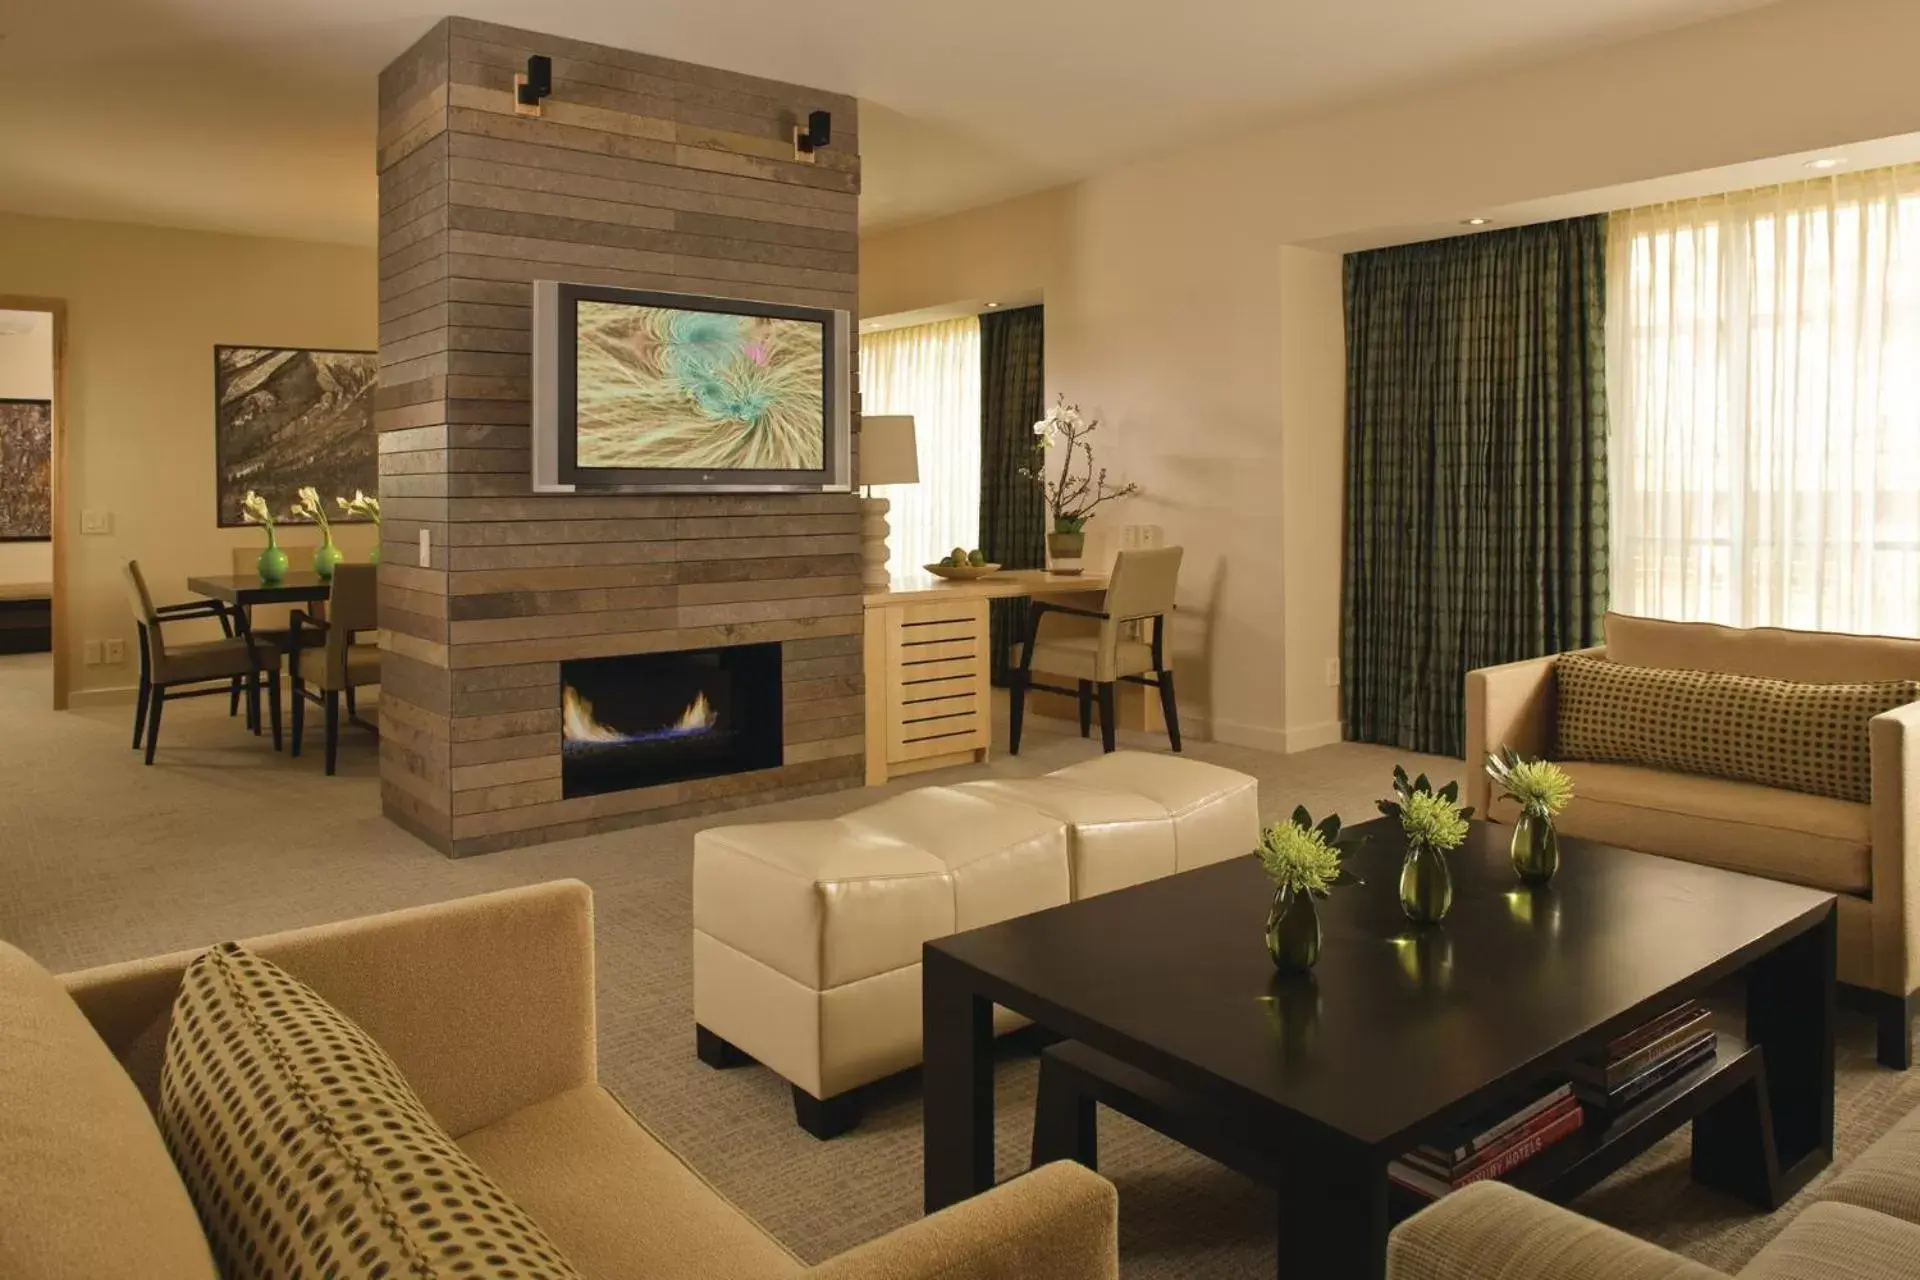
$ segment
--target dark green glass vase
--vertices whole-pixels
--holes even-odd
[[[1558,836],[1550,816],[1531,814],[1523,810],[1513,832],[1510,849],[1511,862],[1516,874],[1522,882],[1532,886],[1545,885],[1553,879],[1559,864]]]
[[[1399,882],[1399,896],[1404,915],[1417,924],[1436,923],[1444,919],[1451,907],[1453,892],[1449,865],[1444,854],[1423,844],[1408,847]]]
[[[1280,972],[1305,972],[1311,970],[1320,957],[1322,946],[1322,930],[1312,893],[1292,893],[1283,888],[1276,890],[1265,930],[1266,943],[1273,963]]]

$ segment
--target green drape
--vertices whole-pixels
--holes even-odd
[[[1607,414],[1605,392],[1605,218],[1593,217],[1349,255],[1345,263],[1348,357],[1348,482],[1344,588],[1342,697],[1348,738],[1455,756],[1464,750],[1464,676],[1468,670],[1597,643],[1608,594]]]
[[[1043,308],[1039,306],[985,313],[980,316],[981,412],[981,467],[979,545],[987,560],[1012,569],[1044,568],[1045,558],[1044,502],[1038,485],[1018,472],[1034,460],[1032,425],[1044,415],[1043,361],[1044,351]],[[1023,638],[1027,612],[1025,600],[991,601],[990,625],[992,681],[997,685],[1005,684],[1009,647]]]

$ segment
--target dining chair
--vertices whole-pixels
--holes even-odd
[[[1078,698],[1081,736],[1089,736],[1093,705],[1097,695],[1104,752],[1115,751],[1115,684],[1120,681],[1158,688],[1172,751],[1182,751],[1173,674],[1165,653],[1165,618],[1173,611],[1182,547],[1120,551],[1099,611],[1037,599],[1031,604],[1026,642],[1015,647],[1014,667],[1010,672],[1010,754],[1019,754],[1026,695],[1031,688]],[[1040,637],[1041,624],[1049,613],[1093,619],[1101,624],[1095,634]],[[1074,689],[1041,683],[1032,678],[1035,670],[1077,681]],[[1131,638],[1126,624],[1151,620],[1149,641]]]
[[[146,765],[153,765],[164,703],[171,699],[229,693],[237,680],[244,683],[251,726],[259,722],[260,675],[266,673],[274,749],[282,747],[279,695],[279,651],[270,644],[246,633],[237,635],[225,608],[213,601],[155,607],[138,561],[128,560],[123,567],[124,585],[140,631],[141,666],[133,744],[138,749],[144,740]],[[165,625],[189,620],[218,618],[225,634],[218,640],[170,643],[164,634]]]
[[[358,635],[378,630],[377,566],[343,563],[334,570],[325,619],[296,608],[291,614],[291,645],[288,656],[292,687],[292,755],[298,757],[302,750],[305,705],[309,700],[323,707],[325,736],[325,774],[335,774],[341,699],[346,698],[349,718],[357,722],[354,689],[380,683],[380,650],[377,643],[359,642]]]

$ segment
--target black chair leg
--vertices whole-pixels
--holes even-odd
[[[1160,697],[1164,719],[1173,752],[1178,753],[1182,751],[1182,741],[1178,715],[1173,673],[1168,669],[1157,672]]]
[[[1116,748],[1115,686],[1112,681],[1098,683],[1098,696],[1102,734],[1103,752],[1112,753]]]
[[[144,763],[150,767],[154,762],[158,734],[161,722],[165,694],[163,687],[156,686],[151,690],[148,722],[146,736]]]
[[[245,676],[246,702],[246,725],[249,731],[257,735],[261,732],[260,701],[260,688],[258,671]]]
[[[282,717],[280,695],[280,674],[277,666],[269,670],[267,677],[267,691],[273,748],[277,752],[283,750]]]
[[[237,716],[244,690],[244,681],[242,677],[236,676],[231,680],[229,711],[229,717]]]
[[[324,695],[325,741],[324,753],[325,759],[325,772],[329,777],[335,773],[336,767],[340,703],[340,694],[338,690],[327,690]]]
[[[301,755],[304,725],[304,709],[307,700],[303,680],[296,674],[291,677],[291,732],[290,755],[296,759]]]
[[[349,721],[357,719],[357,710],[355,688],[349,685],[344,692],[346,711]]]
[[[1016,669],[1009,672],[1009,754],[1018,756],[1022,734],[1028,675],[1024,670]]]
[[[1078,681],[1078,707],[1080,731],[1082,738],[1090,738],[1093,703],[1093,685],[1091,681],[1083,679]]]
[[[1901,1071],[1909,1069],[1912,1059],[1912,1025],[1916,1000],[1911,996],[1906,998],[1886,996],[1877,1014],[1877,1059],[1882,1066]]]
[[[142,744],[143,732],[148,713],[152,690],[147,674],[143,671],[138,685],[136,711],[133,724],[132,747],[137,750]]]

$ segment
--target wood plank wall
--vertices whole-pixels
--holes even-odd
[[[388,635],[381,702],[383,807],[387,816],[447,853],[465,855],[857,785],[862,777],[863,715],[857,499],[852,495],[534,497],[529,489],[530,281],[546,278],[856,309],[859,160],[854,98],[455,17],[442,22],[380,76],[380,250],[381,622]],[[770,641],[784,641],[786,763],[779,769],[569,800],[561,795],[559,662],[571,658]],[[514,114],[512,78],[534,52],[553,58],[554,91],[540,120]],[[791,126],[822,107],[833,113],[833,143],[812,166],[793,161]],[[430,564],[419,565],[420,531],[432,537]]]

